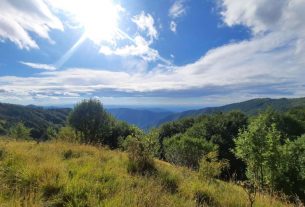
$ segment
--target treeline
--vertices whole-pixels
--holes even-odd
[[[91,99],[77,104],[68,116],[67,125],[59,129],[47,127],[47,138],[97,145],[106,145],[113,149],[127,150],[130,156],[129,171],[144,174],[154,169],[153,164],[153,157],[167,161],[177,165],[185,166],[199,171],[202,177],[247,181],[256,190],[272,193],[284,193],[292,198],[296,196],[305,202],[305,107],[297,107],[284,112],[275,112],[271,108],[253,116],[248,116],[238,111],[234,111],[226,113],[218,113],[196,117],[186,118],[164,124],[160,127],[145,133],[136,127],[117,120],[105,111],[100,101]],[[28,138],[31,132],[21,123],[8,130],[11,136],[17,138]]]

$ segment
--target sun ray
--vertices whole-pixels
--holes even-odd
[[[59,69],[67,62],[79,47],[87,38],[85,34],[83,34],[75,44],[55,63],[56,68]]]
[[[106,41],[111,42],[117,33],[118,27],[119,14],[121,7],[113,3],[112,0],[89,0],[85,1],[81,0],[76,0],[74,4],[75,4],[74,8],[75,18],[84,29],[87,37],[93,41],[98,44],[102,41]]]
[[[75,21],[84,29],[84,33],[76,43],[54,64],[60,69],[71,57],[83,42],[87,39],[91,40],[98,45],[102,42],[114,43],[115,39],[121,35],[122,35],[118,27],[119,12],[121,11],[121,7],[113,3],[112,0],[86,0],[88,1],[80,0],[76,0],[72,3],[66,4],[66,1],[62,1],[62,4],[67,6],[65,7],[69,12],[73,16]],[[126,34],[123,36],[126,37]]]

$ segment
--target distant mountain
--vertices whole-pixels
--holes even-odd
[[[163,123],[176,120],[185,117],[202,115],[203,114],[210,114],[216,112],[226,112],[234,110],[239,110],[249,115],[253,115],[266,108],[271,107],[278,111],[284,111],[297,106],[305,106],[305,98],[301,98],[289,99],[285,98],[279,99],[262,98],[260,99],[255,99],[243,102],[226,105],[218,107],[211,107],[195,110],[190,110],[182,112],[172,112],[165,109],[154,108],[148,109],[115,108],[106,108],[106,110],[119,120],[125,121],[130,124],[133,124],[145,130],[154,127],[156,127]],[[24,122],[26,126],[32,128],[32,136],[36,138],[44,138],[46,129],[48,126],[59,127],[65,124],[67,117],[72,108],[61,108],[51,107],[47,108],[34,105],[30,105],[26,106],[10,104],[0,103],[0,126],[5,122],[7,126],[9,126],[20,121]]]
[[[258,112],[268,108],[268,107],[272,107],[274,110],[279,111],[285,111],[291,108],[297,107],[300,106],[305,106],[305,98],[295,98],[291,99],[283,98],[279,99],[261,98],[257,98],[259,99],[254,99],[238,103],[235,103],[218,107],[211,107],[195,110],[190,110],[179,113],[176,113],[168,116],[161,120],[158,124],[159,125],[163,123],[176,120],[181,118],[193,116],[196,116],[204,114],[209,114],[217,112],[226,112],[234,110],[238,110],[248,115],[253,115],[258,113]]]
[[[158,125],[159,121],[167,117],[175,113],[163,110],[151,109],[153,110],[145,109],[139,109],[119,108],[113,108],[111,109],[107,109],[107,111],[113,115],[116,118],[120,120],[125,121],[130,124],[133,124],[145,130]]]
[[[32,128],[32,136],[36,138],[44,138],[46,130],[48,126],[59,127],[65,124],[68,115],[72,108],[45,107],[34,105],[29,105],[25,106],[12,104],[0,103],[0,122],[4,121],[7,125],[3,127],[8,128],[19,121],[23,122],[27,127]],[[159,123],[160,120],[174,113],[170,112],[164,109],[155,108],[149,109],[140,109],[118,108],[105,109],[119,120],[125,121],[130,124],[133,124],[145,130],[155,126]]]
[[[65,124],[67,115],[72,110],[63,108],[61,109],[44,109],[38,106],[32,105],[25,106],[12,104],[0,103],[0,119],[4,124],[6,129],[7,128],[18,122],[23,122],[27,127],[32,128],[32,136],[35,138],[44,138],[46,130],[48,126],[59,127]]]

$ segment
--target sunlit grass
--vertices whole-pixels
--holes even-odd
[[[157,173],[151,176],[130,175],[127,171],[127,154],[117,151],[112,151],[104,148],[57,142],[39,143],[27,141],[17,141],[0,139],[0,206],[109,206],[136,207],[149,206],[153,207],[162,206],[196,206],[196,196],[203,196],[209,198],[211,206],[247,206],[247,197],[243,189],[231,183],[219,181],[207,183],[199,180],[197,173],[186,168],[173,166],[163,161],[156,161]],[[277,199],[266,195],[258,195],[255,206],[289,206]]]

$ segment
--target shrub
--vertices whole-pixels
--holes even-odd
[[[196,191],[194,195],[194,199],[196,203],[196,207],[211,206],[217,206],[215,199],[210,195],[208,193],[201,190],[197,190],[199,191]]]
[[[167,172],[161,172],[160,171],[159,176],[161,183],[162,187],[167,191],[171,193],[176,193],[178,190],[178,181],[177,177],[173,175],[166,171]]]
[[[78,136],[78,134],[72,129],[74,128],[68,127],[61,127],[56,137],[57,140],[70,142],[79,143],[80,141],[80,136]]]
[[[201,139],[190,137],[186,135],[176,135],[164,141],[165,152],[165,156],[166,160],[175,164],[184,165],[188,167],[194,168],[198,168],[199,161],[202,156],[212,151],[216,148],[213,144],[203,139]]]
[[[128,151],[128,157],[129,159],[127,169],[129,173],[133,174],[135,173],[143,175],[151,174],[156,171],[155,166],[155,165],[152,157],[150,153],[143,142],[139,138],[135,137],[129,139],[127,151]]]
[[[63,156],[65,160],[66,159],[67,161],[67,159],[76,158],[80,157],[80,153],[76,153],[74,152],[70,149],[68,150],[63,152]]]
[[[57,184],[47,184],[42,187],[42,196],[47,200],[48,200],[58,195],[63,189],[63,187]]]
[[[75,105],[68,118],[69,123],[81,136],[81,141],[85,143],[92,143],[96,144],[99,143],[103,143],[107,137],[111,134],[112,118],[106,111],[100,101],[96,99],[88,99],[90,100],[85,100]]]
[[[204,156],[203,157],[200,162],[199,172],[199,176],[204,179],[206,180],[210,180],[214,178],[216,178],[221,175],[222,170],[228,167],[228,161],[225,160],[221,161],[218,160],[218,153],[214,151],[215,152],[211,152]]]
[[[46,130],[46,138],[50,140],[51,139],[52,139],[56,138],[58,133],[57,129],[51,126],[49,126]]]
[[[6,153],[5,149],[1,148],[0,149],[0,161],[4,159]]]
[[[9,132],[9,136],[15,139],[30,139],[31,137],[30,138],[31,129],[30,129],[26,127],[25,126],[22,122],[20,122],[10,128]]]

